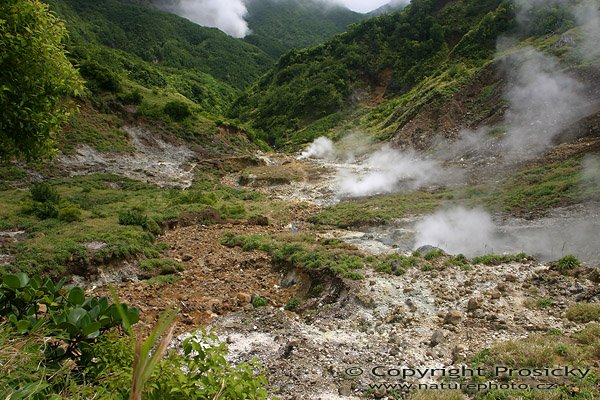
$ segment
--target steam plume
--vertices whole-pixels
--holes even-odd
[[[509,109],[505,116],[509,131],[505,139],[508,150],[507,154],[513,159],[534,157],[546,150],[557,136],[567,127],[585,115],[588,111],[589,105],[583,93],[584,88],[582,84],[561,71],[557,62],[532,48],[527,48],[509,58],[509,87],[505,95],[509,103]]]
[[[600,57],[600,47],[597,45],[600,38],[600,14],[598,1],[588,0],[582,2],[575,10],[575,16],[578,23],[582,27],[583,41],[580,46],[580,52],[585,60],[592,60]]]
[[[400,152],[387,145],[373,153],[361,164],[363,172],[356,172],[342,169],[338,171],[337,180],[338,193],[343,196],[355,197],[386,193],[392,193],[404,190],[413,190],[426,185],[434,183],[439,180],[442,174],[441,166],[436,161],[423,159],[414,152]]]
[[[320,159],[331,160],[335,159],[336,155],[336,150],[333,141],[325,137],[319,137],[312,143],[309,146],[298,158],[301,159],[315,158]]]
[[[497,240],[495,226],[490,215],[481,209],[470,210],[459,207],[448,210],[441,210],[425,218],[416,225],[415,248],[425,245],[432,245],[443,249],[452,254],[463,253],[468,256],[492,251]]]

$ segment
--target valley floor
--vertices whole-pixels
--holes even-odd
[[[68,176],[56,185],[68,185],[69,179],[91,179],[70,172],[84,171],[98,177],[88,194],[102,189],[104,196],[129,196],[132,192],[147,200],[119,200],[118,208],[140,203],[151,217],[159,206],[179,214],[161,219],[163,231],[157,238],[156,270],[144,268],[144,257],[129,256],[126,261],[101,262],[84,274],[72,269],[74,281],[87,286],[89,294],[108,294],[108,283],[115,285],[122,300],[141,309],[141,329],[152,326],[166,306],[173,305],[180,309],[177,328],[179,341],[201,326],[212,328],[229,347],[231,360],[236,362],[257,358],[265,368],[273,393],[281,399],[401,398],[408,389],[399,384],[438,384],[445,380],[429,376],[401,380],[395,375],[402,369],[445,369],[461,366],[491,370],[496,366],[515,368],[580,367],[595,371],[585,380],[565,376],[530,379],[514,378],[524,384],[560,384],[564,389],[525,391],[510,398],[559,399],[568,387],[574,398],[591,399],[598,395],[599,338],[600,296],[598,268],[594,268],[600,258],[595,241],[599,232],[598,204],[594,196],[568,204],[560,191],[553,208],[527,210],[507,207],[516,195],[523,201],[539,201],[533,184],[532,193],[521,194],[510,176],[494,183],[499,195],[471,192],[488,184],[484,179],[467,186],[438,186],[412,191],[353,199],[336,196],[336,171],[344,167],[360,174],[369,173],[359,164],[302,160],[286,155],[259,155],[250,165],[235,168],[203,189],[190,182],[209,179],[191,166],[203,164],[191,155],[177,157],[178,144],[161,143],[169,158],[157,163],[178,172],[173,183],[154,170],[157,155],[142,143],[134,143],[141,158],[133,154],[117,162],[106,156],[89,158],[80,153],[62,160]],[[502,234],[514,240],[501,242],[508,247],[489,250],[502,255],[451,254],[429,246],[415,253],[415,225],[427,215],[457,199],[474,206],[499,206],[492,216]],[[555,168],[568,169],[578,155],[540,164],[532,163],[518,173],[534,175],[545,185],[554,178],[546,176]],[[146,176],[150,185],[191,187],[186,191],[159,189],[111,178],[117,189],[103,185],[107,173]],[[411,399],[461,399],[464,395],[454,391],[433,392],[413,393]],[[559,243],[571,227],[587,220],[585,240]],[[572,251],[590,265],[562,268],[554,261]],[[518,238],[533,237],[538,231],[563,233],[544,237],[528,248],[514,247]],[[490,375],[481,378],[461,377],[464,383],[506,382],[506,378]],[[108,243],[86,237],[88,251],[101,250]],[[494,392],[464,391],[472,398],[491,399]],[[109,208],[91,211],[97,218],[115,219]],[[31,238],[7,238],[5,248],[25,243]],[[509,255],[523,250],[531,254]],[[137,129],[128,133],[136,139]]]
[[[127,302],[140,305],[147,322],[151,323],[168,304],[176,304],[182,311],[181,336],[198,324],[209,325],[229,345],[231,361],[239,362],[257,357],[267,370],[272,389],[283,399],[393,398],[406,390],[405,383],[435,384],[441,381],[430,377],[401,380],[395,376],[376,376],[371,372],[378,366],[392,370],[392,375],[400,368],[445,369],[460,365],[490,369],[494,365],[537,368],[556,365],[572,365],[574,354],[581,351],[569,338],[586,328],[587,319],[567,318],[577,304],[597,301],[600,295],[597,270],[586,267],[563,274],[549,263],[574,250],[588,262],[598,262],[598,248],[590,245],[582,253],[583,243],[570,243],[553,254],[540,249],[538,261],[525,256],[508,261],[499,260],[489,263],[485,258],[460,263],[451,255],[427,253],[415,255],[415,263],[400,274],[363,268],[361,280],[341,279],[328,272],[314,273],[292,265],[275,265],[265,252],[225,246],[221,243],[227,234],[265,236],[291,243],[304,242],[303,236],[315,237],[317,241],[342,240],[366,255],[380,256],[398,253],[412,254],[414,242],[414,224],[423,217],[413,215],[384,224],[352,230],[313,225],[305,221],[321,208],[338,202],[333,185],[335,170],[342,165],[297,160],[288,156],[263,156],[266,165],[225,176],[221,183],[239,187],[239,182],[272,198],[299,205],[284,218],[267,226],[250,225],[246,223],[185,226],[167,232],[159,239],[168,245],[167,256],[184,262],[185,267],[175,282],[159,286],[136,281],[118,287]],[[585,227],[591,237],[598,237],[597,202],[553,209],[545,217],[533,219],[498,213],[499,229],[507,235],[518,230],[531,238],[543,230],[555,230],[556,234],[547,238],[557,241],[568,233],[568,225],[587,219],[596,224]],[[557,382],[577,386],[566,377],[524,380],[529,385]],[[253,307],[252,300],[259,296],[267,300],[267,307]],[[535,398],[553,398],[553,392],[536,390]],[[501,254],[521,248],[492,249]],[[298,304],[290,308],[291,299],[296,299]],[[550,241],[537,245],[556,246]]]

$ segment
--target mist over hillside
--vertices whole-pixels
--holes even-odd
[[[236,38],[242,38],[262,49],[275,58],[292,48],[302,48],[314,45],[336,34],[344,31],[350,24],[365,18],[365,16],[351,11],[336,1],[328,0],[235,0],[222,1],[202,0],[153,0],[152,3],[161,9],[181,16],[202,26],[215,27]]]

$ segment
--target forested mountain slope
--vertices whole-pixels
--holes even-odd
[[[241,88],[251,83],[271,65],[272,59],[258,48],[231,37],[216,29],[202,27],[176,15],[156,10],[148,5],[126,0],[103,0],[91,2],[85,2],[73,0],[48,0],[47,2],[66,20],[73,39],[78,42],[98,44],[134,55],[146,61],[160,66],[198,70],[208,74],[234,87]]]
[[[364,19],[365,15],[354,12],[340,6],[326,5],[322,2],[317,0],[302,1],[298,0],[251,0],[247,3],[248,11],[247,20],[252,33],[244,39],[260,48],[266,52],[276,58],[292,48],[299,49],[318,44],[322,41],[329,38],[335,34],[345,31],[349,25]]]
[[[322,134],[339,135],[351,129],[363,129],[382,139],[392,138],[426,105],[438,108],[459,92],[467,90],[462,98],[477,98],[480,94],[470,92],[494,85],[501,79],[501,54],[496,52],[498,43],[509,43],[515,49],[530,46],[557,58],[564,69],[591,64],[581,58],[580,46],[562,42],[561,35],[577,25],[576,17],[571,10],[582,2],[575,1],[548,6],[527,8],[509,1],[494,0],[474,1],[415,0],[402,11],[369,19],[351,27],[348,31],[318,46],[285,54],[273,70],[262,78],[237,101],[230,116],[238,116],[261,130],[272,144],[281,145],[307,142]],[[502,86],[496,86],[496,92],[487,95],[495,101],[493,106],[502,110]],[[578,37],[579,29],[567,37]],[[590,75],[583,73],[582,80],[587,81]],[[477,88],[467,88],[476,83]]]

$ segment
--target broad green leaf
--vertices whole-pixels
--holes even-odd
[[[132,325],[138,322],[139,320],[140,314],[139,310],[133,307],[130,307],[127,312],[127,316],[128,322]]]
[[[99,329],[101,328],[101,324],[98,322],[93,322],[84,327],[83,326],[82,332],[84,336],[91,338],[93,338],[89,336],[97,332],[99,335]]]
[[[60,324],[59,323],[58,328],[64,330],[70,334],[72,336],[76,336],[80,331],[80,330],[75,324],[68,322],[64,322]]]
[[[67,321],[75,325],[77,325],[80,319],[87,315],[87,311],[82,308],[77,307],[71,310],[68,314]]]
[[[30,322],[27,320],[21,320],[16,323],[16,329],[20,332],[26,332],[31,326]]]
[[[26,286],[29,281],[29,279],[26,274],[22,273],[19,273],[15,274],[9,274],[4,276],[3,279],[4,284],[6,284],[9,288],[14,289],[20,289]]]
[[[85,295],[83,289],[82,289],[78,287],[75,287],[70,290],[68,297],[68,300],[70,304],[77,305],[82,305],[85,301]]]

